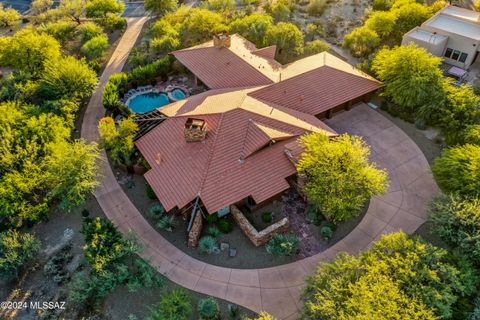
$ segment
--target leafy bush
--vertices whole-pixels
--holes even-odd
[[[234,226],[234,222],[228,217],[222,217],[218,222],[218,227],[219,229],[222,233],[227,234],[233,231]]]
[[[93,22],[87,22],[80,25],[79,30],[82,37],[82,42],[85,42],[84,43],[97,36],[104,35],[103,29],[99,26]]]
[[[388,184],[386,171],[378,169],[375,164],[368,161],[370,149],[360,137],[344,135],[331,139],[320,133],[314,133],[300,137],[305,150],[298,163],[297,168],[301,175],[305,175],[306,183],[304,189],[311,204],[317,207],[332,222],[344,221],[358,215],[365,202],[374,195],[383,193],[387,190]]]
[[[112,30],[121,30],[125,28],[127,24],[125,18],[118,16],[115,14],[111,13],[107,13],[105,17],[100,20],[100,22],[105,29]]]
[[[164,53],[168,53],[180,47],[180,41],[178,38],[178,34],[177,36],[173,35],[165,35],[163,36],[154,38],[150,43],[151,48],[158,54]]]
[[[152,205],[149,210],[149,216],[153,218],[158,219],[165,213],[165,209],[163,207],[160,203],[156,203]]]
[[[307,7],[307,11],[310,15],[317,16],[321,16],[324,12],[327,6],[327,0],[310,0],[308,5]]]
[[[48,23],[40,28],[43,31],[52,36],[59,41],[63,43],[74,38],[75,34],[75,24],[71,21],[60,21]]]
[[[149,185],[147,185],[146,188],[146,193],[148,198],[152,200],[156,200],[157,198],[157,197],[154,191],[153,192],[153,188]]]
[[[365,57],[370,54],[379,47],[380,43],[381,43],[379,35],[374,31],[368,28],[363,26],[355,29],[344,37],[343,47],[349,49],[352,55],[356,57]]]
[[[211,320],[218,319],[220,311],[219,306],[217,302],[214,298],[210,297],[206,298],[199,301],[198,306],[198,311],[201,319],[206,320]]]
[[[82,54],[83,54],[90,59],[94,59],[101,58],[108,47],[109,45],[108,41],[108,37],[105,35],[99,35],[94,37],[86,42],[84,44],[81,48],[81,50]]]
[[[133,69],[131,73],[128,74],[128,78],[130,82],[138,82],[138,84],[148,84],[155,80],[158,76],[164,78],[171,72],[172,68],[172,64],[174,60],[171,56],[166,56],[166,57],[158,60],[150,64]]]
[[[163,293],[160,300],[159,304],[153,308],[150,309],[150,313],[146,320],[189,320],[193,312],[191,297],[185,289],[181,288],[182,289],[174,289],[170,291]]]
[[[33,235],[26,233],[21,233],[14,230],[10,230],[0,233],[0,278],[9,280],[9,279],[18,277],[18,271],[27,262],[35,258],[39,251],[41,246],[40,242]]]
[[[459,146],[450,148],[444,151],[442,155],[436,159],[432,169],[435,179],[442,190],[446,192],[457,193],[467,196],[475,196],[479,194],[480,188],[480,146],[468,144],[467,145]]]
[[[319,211],[318,212],[318,208],[314,206],[309,206],[307,213],[306,219],[308,223],[311,223],[317,226],[319,226],[321,223],[322,222],[322,218]]]
[[[226,12],[231,12],[235,10],[236,5],[235,0],[204,0],[203,2],[202,0],[202,5],[210,10],[215,11]]]
[[[212,224],[217,222],[218,220],[218,214],[216,213],[212,213],[214,214],[207,214],[205,218],[208,224]]]
[[[221,233],[219,229],[215,227],[209,227],[207,230],[206,234],[211,237],[214,238],[218,238]]]
[[[103,93],[103,96],[102,101],[103,105],[107,110],[112,111],[120,107],[121,103],[120,98],[118,92],[118,88],[114,85],[112,83],[108,82],[105,86]]]
[[[269,223],[272,222],[273,218],[273,216],[271,212],[264,212],[261,217],[263,222],[265,223]]]
[[[457,195],[443,195],[438,197],[431,203],[429,211],[429,218],[433,223],[433,232],[437,234],[444,240],[450,244],[458,248],[468,257],[478,264],[480,261],[480,198],[465,199]]]
[[[456,302],[462,297],[471,295],[474,291],[479,279],[471,264],[464,260],[459,260],[447,251],[424,242],[419,238],[411,238],[400,232],[383,236],[372,248],[359,254],[358,257],[341,254],[331,263],[321,263],[314,277],[307,278],[307,286],[304,292],[305,302],[301,318],[306,320],[315,319],[445,319],[453,317]]]
[[[278,257],[282,256],[286,256],[290,255],[294,253],[298,250],[300,242],[297,236],[293,234],[276,234],[266,245],[266,251],[270,254]]]
[[[217,244],[215,238],[214,238],[210,236],[203,236],[199,241],[198,246],[201,253],[211,254],[215,252],[217,248]]]
[[[169,215],[165,215],[161,218],[157,224],[157,227],[162,230],[172,231],[170,230],[176,225],[175,216],[172,214]]]
[[[305,50],[304,50],[306,55],[312,55],[326,51],[330,50],[330,46],[324,41],[319,39],[311,41],[310,41],[306,43]]]
[[[326,239],[330,239],[331,238],[333,234],[333,230],[331,226],[327,225],[326,225],[322,227],[320,231],[321,236]]]
[[[464,138],[465,143],[470,144],[480,145],[480,124],[476,124],[478,125],[473,125],[467,126],[467,127],[464,132]]]

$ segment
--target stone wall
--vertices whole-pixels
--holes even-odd
[[[203,220],[201,212],[197,212],[193,222],[191,231],[189,232],[188,239],[188,246],[191,247],[196,247],[198,243],[201,233],[203,225]]]
[[[287,231],[289,226],[289,222],[288,218],[284,218],[279,221],[260,231],[258,231],[252,226],[248,220],[238,208],[234,204],[231,207],[231,213],[233,218],[241,229],[255,246],[259,246],[263,245],[269,241],[275,234],[282,233]]]

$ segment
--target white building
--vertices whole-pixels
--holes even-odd
[[[480,12],[465,9],[453,6],[447,6],[438,12],[431,18],[425,22],[419,27],[414,28],[403,36],[402,45],[413,43],[428,50],[433,55],[441,57],[448,63],[464,69],[468,69],[468,67],[476,61],[480,61],[478,57],[480,49]]]

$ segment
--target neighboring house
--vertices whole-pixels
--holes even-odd
[[[206,211],[211,214],[243,201],[253,205],[265,203],[290,188],[289,178],[295,178],[296,170],[293,160],[299,153],[298,137],[308,132],[322,132],[329,136],[336,136],[335,132],[318,118],[333,116],[335,112],[350,108],[358,102],[366,102],[381,87],[381,83],[341,60],[326,52],[302,59],[287,65],[282,65],[274,60],[275,46],[257,50],[254,45],[238,35],[229,36],[225,35],[202,45],[174,52],[174,56],[211,90],[174,103],[157,110],[168,118],[135,142],[136,146],[151,166],[145,177],[166,210],[185,208],[198,198]]]
[[[475,61],[479,61],[478,56],[480,49],[480,12],[465,9],[453,6],[447,6],[439,11],[431,18],[425,22],[419,27],[414,28],[403,36],[402,46],[412,42],[421,47],[423,47],[436,56],[442,57],[446,63],[465,69],[468,69]]]

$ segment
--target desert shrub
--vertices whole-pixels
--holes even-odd
[[[324,41],[319,39],[311,41],[310,41],[306,43],[305,50],[304,50],[306,55],[311,55],[330,50],[330,46]]]
[[[227,12],[231,12],[235,10],[236,5],[235,0],[205,0],[203,1],[202,2],[203,6],[213,11]]]
[[[207,214],[205,217],[205,218],[207,222],[207,223],[212,224],[217,222],[219,218],[218,219],[218,214],[216,213],[212,213],[214,214]]]
[[[189,320],[193,312],[192,303],[191,297],[185,289],[181,288],[169,291],[162,294],[159,304],[154,307],[150,309],[150,313],[146,320]]]
[[[224,218],[219,219],[218,223],[218,227],[221,232],[225,234],[229,233],[233,231],[234,225],[233,221],[228,217],[224,217]]]
[[[104,89],[102,99],[102,103],[105,109],[112,111],[120,107],[121,103],[117,87],[108,81]]]
[[[307,213],[306,219],[307,221],[308,222],[318,226],[321,224],[322,220],[322,218],[319,211],[317,207],[313,206],[309,206]]]
[[[371,53],[378,48],[381,42],[378,34],[374,31],[364,26],[355,29],[344,37],[343,47],[349,49],[352,55],[356,57],[365,57]]]
[[[81,48],[81,53],[90,59],[94,59],[101,58],[108,47],[109,45],[107,36],[103,35],[98,35],[85,42]]]
[[[326,225],[321,228],[320,233],[323,238],[330,239],[333,235],[333,230],[331,226],[330,225]]]
[[[298,250],[300,242],[297,236],[293,234],[276,234],[266,245],[266,251],[270,254],[278,257],[282,256],[286,256],[290,255],[294,253]]]
[[[162,230],[172,231],[171,230],[172,228],[176,226],[175,216],[172,214],[168,215],[165,215],[161,218],[157,224],[157,227]]]
[[[180,47],[180,41],[177,36],[168,35],[164,35],[164,36],[154,38],[150,43],[151,48],[158,54],[163,53],[168,53]]]
[[[436,198],[431,204],[429,210],[429,218],[433,225],[433,231],[437,234],[444,240],[450,244],[458,248],[468,257],[478,264],[480,261],[480,198],[473,198],[469,199],[456,195],[443,195]]]
[[[105,29],[110,30],[120,30],[125,28],[127,24],[125,18],[118,16],[115,14],[111,13],[107,13],[105,17],[100,20],[100,23]]]
[[[463,141],[464,139],[465,143],[470,144],[480,145],[480,124],[476,124],[476,125],[468,125],[464,131],[464,136]]]
[[[9,279],[18,277],[18,272],[23,265],[34,259],[40,250],[41,244],[39,240],[34,236],[27,233],[23,233],[13,230],[10,230],[0,233],[0,278],[9,280]]]
[[[146,194],[149,199],[156,200],[157,198],[157,197],[153,189],[150,185],[147,185],[146,188]]]
[[[262,214],[261,218],[264,223],[268,223],[272,222],[273,218],[273,216],[271,212],[266,212],[262,213]]]
[[[79,28],[78,29],[80,33],[82,38],[82,42],[86,42],[91,39],[97,36],[104,34],[103,29],[98,25],[93,22],[88,22],[81,24]]]
[[[305,176],[306,181],[304,189],[311,204],[317,207],[328,220],[335,222],[344,221],[358,215],[365,202],[374,195],[384,193],[388,188],[387,171],[378,169],[375,164],[369,162],[370,149],[360,137],[344,135],[332,138],[320,133],[313,133],[301,137],[301,143],[306,147],[297,165],[297,169],[301,175]]]
[[[326,8],[328,3],[327,0],[310,0],[308,5],[307,7],[307,11],[310,15],[317,16],[321,16],[324,12]]]
[[[219,306],[217,302],[214,298],[210,297],[206,298],[199,301],[198,306],[198,311],[201,319],[204,320],[211,320],[218,319],[219,317],[220,311]]]
[[[219,237],[221,233],[219,229],[216,227],[209,227],[206,232],[207,235],[213,238],[217,238]]]
[[[155,203],[150,207],[149,212],[149,216],[155,219],[159,219],[165,213],[165,209],[163,207],[160,203]]]
[[[275,22],[285,22],[290,20],[291,10],[289,6],[283,2],[279,1],[274,3],[270,4],[269,8],[269,12],[272,17],[274,18]]]
[[[446,192],[457,193],[466,196],[477,196],[480,192],[480,146],[479,146],[469,144],[461,146],[453,147],[445,150],[441,156],[436,159],[432,169],[435,179],[442,190]]]
[[[390,10],[393,1],[391,0],[374,0],[372,4],[372,9],[376,11],[385,11]]]
[[[202,253],[211,254],[215,252],[217,248],[217,244],[215,238],[214,238],[210,236],[204,236],[199,240],[198,247],[200,252]]]
[[[59,41],[63,43],[74,38],[75,34],[75,30],[76,24],[70,21],[60,21],[48,23],[40,28],[43,31],[52,36]]]
[[[128,78],[130,82],[135,81],[141,84],[147,84],[152,82],[158,77],[164,78],[171,72],[174,59],[170,56],[167,56],[154,62],[150,64],[133,69],[131,73],[128,74]]]
[[[313,23],[309,23],[306,27],[306,37],[310,40],[314,40],[316,37],[324,35],[323,34],[323,29],[322,25],[317,24]]]

